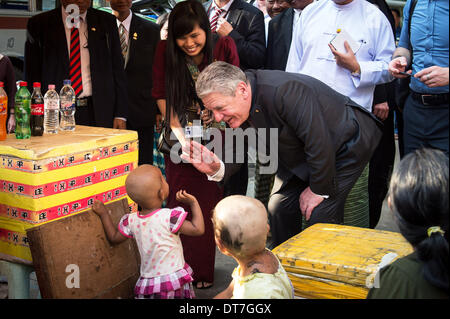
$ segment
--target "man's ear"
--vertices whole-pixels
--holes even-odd
[[[247,98],[250,96],[251,96],[249,88],[250,88],[249,84],[248,84],[245,82],[241,81],[237,86],[236,92],[240,95],[246,99]]]

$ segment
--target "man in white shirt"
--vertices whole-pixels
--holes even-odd
[[[385,16],[378,8],[364,0],[322,0],[309,5],[302,13],[298,25],[295,29],[286,68],[286,72],[295,72],[310,75],[322,81],[340,93],[348,96],[354,101],[372,112],[373,91],[376,85],[392,80],[387,70],[388,65],[395,47],[395,43],[390,24]],[[329,43],[336,35],[338,30],[345,30],[358,45],[355,53],[347,46],[347,52],[337,52]]]

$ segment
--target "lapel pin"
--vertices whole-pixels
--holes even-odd
[[[93,27],[90,29],[95,32],[97,30],[95,29],[97,28]]]
[[[137,36],[138,36],[136,32],[133,34],[133,39],[136,40],[137,40]]]

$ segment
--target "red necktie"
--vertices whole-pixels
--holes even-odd
[[[217,8],[216,7],[216,12],[212,19],[210,23],[212,32],[216,32],[217,25],[218,19],[223,11],[225,10]]]
[[[83,89],[82,84],[81,67],[80,46],[79,29],[74,27],[71,30],[70,53],[70,60],[69,58],[70,63],[69,72],[70,76],[71,84],[77,96],[81,93]]]

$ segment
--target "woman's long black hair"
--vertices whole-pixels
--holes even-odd
[[[187,0],[176,4],[169,16],[165,71],[166,105],[166,118],[170,119],[172,112],[176,113],[182,122],[185,107],[190,107],[199,101],[195,91],[195,84],[188,69],[186,59],[186,54],[177,46],[176,39],[181,37],[193,31],[194,27],[197,25],[206,32],[206,42],[202,52],[206,55],[207,63],[210,64],[213,58],[213,46],[209,19],[203,6],[198,0]]]
[[[423,148],[407,155],[402,159],[391,178],[390,197],[396,216],[400,231],[405,238],[411,243],[417,253],[419,260],[423,263],[424,277],[431,284],[448,292],[449,288],[449,245],[448,241],[449,211],[449,159],[442,151]],[[428,236],[427,230],[433,226],[438,226],[446,233],[435,232]]]

